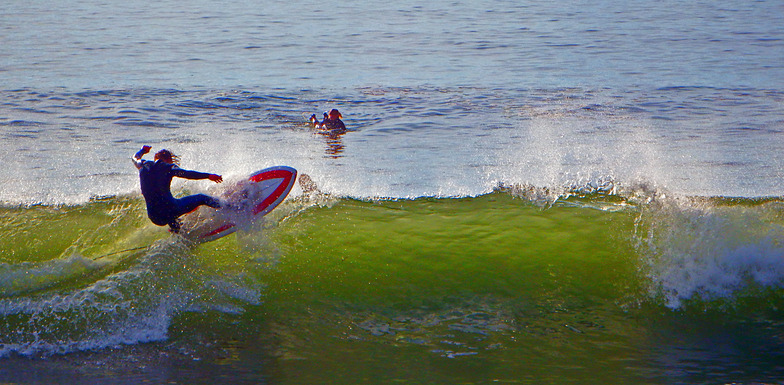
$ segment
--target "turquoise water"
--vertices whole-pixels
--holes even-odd
[[[0,165],[0,383],[450,383],[780,383],[783,374],[784,184],[782,6],[776,2],[650,3],[509,2],[401,3],[208,3],[83,2],[77,5],[11,1],[0,5]],[[318,187],[314,192],[295,187],[288,200],[254,227],[214,242],[196,246],[149,223],[130,156],[144,144],[174,150],[186,168],[223,174],[228,182],[273,165],[289,165],[310,176]],[[307,127],[308,116],[339,107],[349,132],[326,136]],[[177,181],[174,191],[219,193],[222,185]]]

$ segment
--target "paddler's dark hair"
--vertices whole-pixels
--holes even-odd
[[[179,157],[175,155],[170,151],[166,149],[162,149],[155,154],[155,160],[161,159],[162,160],[168,163],[172,163],[178,165],[179,165]]]

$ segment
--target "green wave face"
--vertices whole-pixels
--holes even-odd
[[[3,208],[0,275],[2,350],[5,356],[27,355],[38,356],[85,351],[106,352],[108,348],[133,345],[143,359],[178,352],[214,364],[245,370],[278,383],[324,383],[338,375],[353,384],[372,379],[429,382],[507,380],[556,382],[573,381],[615,383],[664,380],[676,372],[681,381],[699,381],[717,375],[708,364],[721,362],[724,373],[747,373],[747,378],[770,379],[780,359],[784,266],[784,208],[780,200],[688,199],[624,197],[594,193],[557,200],[535,199],[519,191],[505,190],[473,198],[362,201],[347,199],[297,197],[284,203],[262,223],[214,242],[194,246],[147,222],[142,201],[135,197],[115,197],[78,206],[39,206]],[[694,362],[707,365],[701,370],[685,371]]]

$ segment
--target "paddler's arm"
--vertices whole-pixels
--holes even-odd
[[[144,145],[132,158],[133,162],[137,169],[141,169],[142,166],[144,162],[145,161],[141,158],[146,154],[150,152],[151,146]]]
[[[214,182],[219,183],[223,182],[222,176],[217,174],[204,173],[195,171],[182,169],[176,166],[172,167],[172,174],[177,177],[195,180],[208,179]]]

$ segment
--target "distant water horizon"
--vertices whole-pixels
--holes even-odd
[[[340,92],[340,88],[433,86],[438,87],[537,88],[581,87],[629,90],[668,87],[696,87],[778,89],[777,79],[784,78],[780,3],[768,1],[742,2],[726,0],[709,3],[685,3],[680,1],[611,3],[482,1],[422,4],[412,1],[389,3],[372,1],[361,5],[314,2],[261,4],[239,1],[217,7],[211,1],[192,1],[186,6],[169,0],[154,3],[133,1],[85,2],[76,5],[13,1],[4,3],[1,16],[4,38],[0,77],[3,90],[32,87],[43,91],[62,86],[71,91],[138,88],[215,89],[322,89]]]

